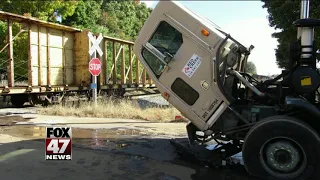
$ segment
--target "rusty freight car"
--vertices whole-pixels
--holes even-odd
[[[16,106],[22,106],[26,101],[32,104],[60,102],[66,96],[71,93],[91,95],[90,91],[91,75],[88,70],[88,65],[90,58],[88,51],[91,45],[88,36],[88,31],[40,20],[30,17],[0,11],[0,21],[6,22],[7,32],[4,47],[0,47],[0,54],[2,58],[0,64],[3,68],[0,73],[5,75],[0,86],[0,95],[4,97],[11,97],[11,103]],[[108,94],[116,91],[122,96],[126,89],[147,88],[155,88],[146,71],[135,57],[132,51],[134,43],[129,41],[104,36],[101,44],[101,48],[104,52],[103,56],[99,57],[102,63],[102,71],[98,78],[98,93],[104,92]],[[27,57],[23,58],[15,56],[15,50],[14,43],[17,38],[25,33],[26,43]],[[13,23],[19,24],[17,32],[13,34]],[[7,57],[3,58],[4,53]]]

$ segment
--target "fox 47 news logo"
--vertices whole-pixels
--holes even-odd
[[[46,129],[45,150],[45,160],[71,160],[72,158],[72,142],[71,138],[72,136],[72,132],[71,127],[47,127]]]

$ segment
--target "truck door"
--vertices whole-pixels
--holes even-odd
[[[221,94],[212,87],[212,74],[213,68],[211,63],[212,59],[211,53],[194,40],[196,38],[187,34],[177,25],[170,21],[163,20],[159,22],[149,38],[144,44],[142,48],[141,55],[152,71],[161,85],[169,89],[172,92],[168,92],[175,97],[169,99],[169,103],[178,104],[173,101],[181,101],[185,107],[180,107],[180,109],[185,109],[193,111],[202,120],[207,121],[210,116],[219,106],[222,102]],[[180,31],[176,28],[179,27]]]

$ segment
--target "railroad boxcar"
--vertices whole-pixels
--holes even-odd
[[[34,18],[0,11],[0,20],[6,23],[8,32],[4,47],[0,47],[1,63],[0,73],[1,77],[0,95],[6,99],[9,95],[11,103],[15,106],[21,106],[28,101],[31,104],[46,104],[50,103],[61,102],[65,96],[72,94],[84,95],[90,98],[91,83],[92,77],[89,71],[89,62],[91,58],[89,54],[89,50],[91,43],[88,37],[88,31],[58,24],[39,20]],[[133,42],[123,40],[105,36],[99,46],[104,53],[100,58],[102,65],[102,73],[98,76],[97,87],[99,93],[105,93],[109,95],[114,91],[118,95],[123,95],[126,89],[147,88],[155,88],[155,86],[142,66],[132,52]],[[24,50],[29,51],[23,56],[19,56],[19,51]],[[25,41],[22,41],[23,37]]]

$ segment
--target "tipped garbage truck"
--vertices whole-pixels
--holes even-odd
[[[135,42],[134,51],[136,55],[148,72],[164,98],[181,112],[189,121],[187,128],[188,139],[187,143],[176,139],[172,140],[172,145],[181,153],[216,166],[223,165],[226,159],[241,152],[245,169],[250,175],[264,179],[287,180],[300,179],[320,179],[320,112],[318,99],[320,80],[319,72],[316,67],[317,59],[317,49],[314,37],[314,27],[320,26],[320,20],[309,18],[309,0],[301,0],[301,17],[291,24],[298,29],[297,40],[290,45],[290,60],[289,68],[283,70],[281,74],[274,78],[263,81],[259,81],[245,71],[250,52],[254,50],[254,46],[247,47],[243,45],[218,26],[209,20],[196,14],[177,2],[171,1],[160,1],[144,24]],[[214,140],[220,146],[210,151],[206,145]]]

